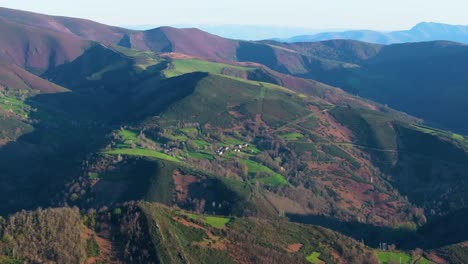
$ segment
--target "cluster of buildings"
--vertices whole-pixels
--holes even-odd
[[[232,147],[232,151],[237,152],[241,152],[242,149],[249,147],[249,144],[245,143],[246,144],[237,144]],[[222,146],[224,147],[221,147],[216,150],[216,154],[220,156],[224,155],[226,152],[230,150],[230,147],[226,146]]]

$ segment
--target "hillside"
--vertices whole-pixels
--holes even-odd
[[[265,61],[258,58],[254,60],[264,64],[271,68],[280,72],[308,79],[313,79],[342,89],[350,93],[373,100],[422,119],[429,124],[441,128],[463,133],[467,131],[462,113],[466,106],[465,101],[466,79],[461,72],[464,67],[464,63],[468,50],[467,45],[445,41],[398,44],[385,46],[346,40],[334,40],[322,42],[283,44],[272,42],[265,43],[286,49],[291,54],[287,56],[278,56],[278,51],[267,58],[278,58]],[[299,53],[292,55],[291,50]],[[436,110],[432,105],[438,105]]]
[[[104,152],[111,155],[98,158],[85,174],[94,175],[107,174],[106,170],[117,156],[128,155],[130,164],[124,163],[115,173],[123,173],[119,186],[129,179],[124,175],[138,169],[138,157],[159,157],[167,162],[175,162],[176,167],[164,165],[168,177],[175,176],[178,169],[190,174],[197,160],[203,159],[204,164],[194,176],[203,179],[207,176],[221,174],[235,179],[239,184],[256,175],[270,192],[268,199],[260,202],[268,204],[269,199],[284,199],[284,203],[293,205],[299,213],[317,213],[334,204],[334,216],[344,219],[362,219],[370,213],[372,217],[365,221],[380,225],[393,225],[390,221],[405,221],[409,215],[396,215],[384,209],[391,203],[396,208],[409,206],[402,200],[403,195],[395,193],[383,199],[396,188],[412,198],[417,205],[441,212],[448,212],[461,206],[463,187],[454,190],[451,184],[463,179],[458,173],[463,170],[465,144],[463,140],[443,143],[453,137],[445,132],[437,132],[408,123],[412,120],[405,117],[377,111],[379,107],[362,102],[351,107],[350,100],[360,101],[349,96],[334,103],[320,93],[309,93],[312,97],[266,82],[260,82],[232,76],[235,71],[246,71],[239,76],[248,76],[255,68],[190,60],[178,60],[166,62],[164,56],[155,61],[155,65],[170,65],[165,68],[159,68],[163,73],[143,71],[127,85],[113,76],[125,77],[119,67],[110,68],[103,65],[93,69],[86,62],[85,55],[73,63],[60,67],[46,74],[48,78],[68,87],[76,93],[107,97],[103,101],[112,106],[113,111],[106,111],[106,117],[112,122],[131,122],[125,130],[115,131]],[[402,181],[408,173],[415,175],[413,163],[423,168],[422,162],[429,157],[435,173],[448,162],[452,162],[457,159],[454,171],[445,171],[444,176],[452,188],[433,189],[438,183],[424,178]],[[150,99],[152,94],[169,84],[181,82],[190,90],[178,89],[173,92],[182,94],[171,98],[166,107],[153,108],[157,105]],[[216,155],[216,149],[242,143],[254,144],[255,155],[236,154],[227,158]],[[310,200],[318,190],[328,190],[317,203],[324,207],[315,207],[297,201],[297,194],[310,191]],[[462,196],[452,195],[458,205],[453,208],[434,206],[430,199],[440,200],[449,190],[458,193]],[[97,46],[90,56],[97,59],[103,54],[114,54],[116,61],[127,61],[127,64],[118,63],[114,65],[131,65],[125,57],[114,51]],[[413,137],[432,142],[428,150],[410,149]],[[377,204],[367,205],[377,194],[363,197],[364,185],[383,195]],[[441,148],[446,143],[444,156],[453,152],[453,158],[447,159],[442,156],[428,156],[433,149]],[[94,72],[100,72],[100,77],[77,84],[68,71],[73,72],[76,80],[84,80],[86,76],[95,76]],[[263,205],[255,211],[269,214],[284,210],[276,205],[264,212]],[[426,193],[426,188],[432,189],[433,198],[420,199],[421,193]],[[346,202],[336,204],[345,190],[351,195]],[[191,73],[193,67],[207,71],[209,75]],[[342,178],[344,185],[334,184],[329,186],[329,181],[335,182]],[[139,190],[151,198],[151,190]],[[285,183],[283,177],[293,184],[278,188]],[[352,191],[348,187],[354,184],[359,187]],[[362,207],[364,202],[366,206],[361,211],[353,209]],[[84,76],[77,75],[76,72],[86,72]],[[132,113],[131,119],[122,113]],[[306,175],[316,175],[307,181]],[[233,166],[231,170],[219,170]],[[161,165],[147,165],[156,168]],[[297,167],[305,166],[298,172]],[[104,180],[103,185],[111,184]],[[168,79],[163,76],[175,76]]]
[[[321,42],[285,44],[271,41],[251,42],[225,39],[196,29],[179,29],[164,27],[146,31],[130,31],[78,19],[53,17],[6,9],[2,9],[3,26],[7,32],[11,32],[12,38],[4,38],[7,52],[0,56],[5,61],[25,67],[30,71],[42,73],[47,68],[62,64],[75,58],[81,54],[91,45],[87,40],[92,40],[107,44],[112,44],[144,51],[163,52],[173,52],[195,58],[228,64],[236,62],[252,62],[269,67],[254,78],[267,78],[276,83],[297,90],[314,89],[322,84],[307,82],[289,75],[314,80],[344,89],[346,91],[378,102],[422,119],[430,125],[463,133],[467,131],[462,113],[466,107],[463,92],[466,81],[462,71],[468,46],[450,42],[433,42],[391,45],[387,46],[344,40],[334,40]],[[439,102],[440,97],[445,102],[450,101],[450,104],[441,104],[437,111],[431,106]]]
[[[123,39],[125,35],[133,31],[101,24],[93,21],[83,19],[58,16],[52,16],[29,12],[11,9],[2,7],[0,10],[0,17],[21,26],[29,28],[33,27],[49,31],[55,31],[62,34],[71,35],[84,39],[101,42],[105,44],[112,44],[117,43]]]
[[[94,45],[75,61],[49,70],[43,77],[70,89],[69,93],[34,96],[24,102],[37,109],[28,119],[34,119],[33,132],[2,148],[0,155],[7,157],[2,164],[5,186],[22,186],[21,190],[4,188],[1,198],[8,202],[7,210],[49,204],[53,192],[53,203],[75,204],[84,207],[96,207],[140,199],[159,202],[199,212],[268,218],[286,214],[296,221],[308,222],[307,217],[317,215],[324,219],[318,224],[328,226],[331,219],[364,225],[366,232],[375,228],[397,228],[401,225],[422,226],[431,215],[427,213],[446,214],[462,208],[466,194],[463,180],[467,156],[465,138],[411,123],[415,120],[323,85],[297,92],[278,85],[284,76],[261,66],[214,63],[197,59],[176,59],[170,55]],[[383,238],[402,247],[408,244],[407,239],[395,238],[391,232],[384,236],[348,234],[358,239],[364,239],[374,246]],[[47,159],[50,163],[68,156],[69,162],[46,169],[42,166]],[[33,150],[26,153],[20,152],[26,147]],[[30,175],[35,175],[35,181],[29,183]],[[421,149],[418,144],[426,145],[428,149]],[[73,130],[73,136],[64,136]],[[435,149],[442,154],[433,155]],[[69,177],[61,178],[65,171]],[[244,149],[237,145],[248,144]],[[37,194],[38,185],[43,191]],[[28,160],[33,155],[37,158]]]
[[[0,40],[2,51],[0,55],[0,60],[6,62],[16,64],[29,70],[35,72],[40,72],[50,67],[69,61],[71,61],[80,55],[87,45],[87,43],[74,36],[53,31],[29,27],[16,24],[4,19],[0,19],[0,28],[3,37]]]
[[[0,233],[0,263],[10,263],[48,261],[74,263],[92,263],[99,262],[126,263],[199,263],[273,263],[389,263],[393,261],[404,263],[444,263],[442,258],[448,258],[454,264],[463,263],[466,253],[466,244],[456,244],[432,250],[396,251],[378,250],[367,247],[362,243],[327,229],[316,226],[292,223],[283,218],[279,218],[267,220],[250,218],[226,217],[196,213],[167,207],[158,203],[132,202],[99,211],[91,210],[80,213],[77,208],[64,208],[42,209],[17,213],[5,219],[1,218]],[[21,234],[25,230],[29,231],[26,237]],[[47,232],[46,238],[41,236]]]
[[[154,203],[131,203],[106,211],[90,211],[81,215],[77,208],[60,208],[18,213],[3,221],[0,227],[1,247],[0,262],[7,263],[49,261],[72,263],[93,263],[97,261],[117,263],[184,263],[188,261],[192,263],[217,263],[221,261],[229,263],[282,263],[286,262],[303,263],[344,263],[350,261],[357,263],[377,263],[377,253],[358,242],[323,228],[289,223],[283,219],[269,220],[203,215],[173,209]],[[28,230],[27,237],[22,237],[21,230]],[[40,237],[45,233],[49,235],[44,239]],[[63,250],[62,245],[66,245],[67,250]],[[52,245],[46,248],[46,244]]]
[[[400,260],[404,263],[464,263],[466,247],[468,137],[431,126],[430,122],[462,131],[464,126],[453,121],[463,119],[463,67],[466,45],[449,42],[414,43],[384,46],[354,41],[337,40],[315,43],[246,42],[225,39],[194,29],[159,28],[147,31],[125,31],[88,21],[0,9],[1,24],[12,37],[1,39],[6,51],[0,56],[0,216],[0,263],[36,262],[93,263],[273,263],[390,263]],[[442,87],[455,114],[442,118],[447,108],[427,105],[441,93],[433,87]],[[387,103],[406,110],[412,101],[420,105],[407,111],[420,114],[414,117],[383,105]],[[440,116],[424,113],[428,108],[440,110]],[[352,95],[346,91],[378,100],[381,104]],[[428,118],[424,124],[418,117]]]

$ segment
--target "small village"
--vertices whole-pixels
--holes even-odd
[[[224,146],[219,148],[214,152],[218,155],[221,156],[225,154],[226,153],[231,150],[234,152],[241,152],[243,148],[244,149],[249,147],[249,144],[245,143],[246,144],[238,144],[234,145],[231,149],[229,146]]]

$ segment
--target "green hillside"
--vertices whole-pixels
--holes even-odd
[[[437,128],[424,121],[308,78],[329,82],[355,94],[380,100],[395,99],[402,109],[413,101],[410,111],[429,109],[453,125],[463,111],[463,80],[459,71],[446,74],[434,65],[463,64],[460,54],[466,47],[448,43],[436,43],[377,46],[358,42],[334,41],[319,43],[284,44],[271,41],[251,42],[224,39],[195,29],[159,28],[143,32],[119,29],[86,21],[16,12],[19,18],[0,8],[0,25],[16,38],[14,28],[21,29],[21,49],[12,54],[10,38],[0,41],[0,49],[5,48],[0,66],[0,234],[0,263],[395,263],[464,263],[466,258],[468,138],[461,134]],[[451,115],[424,100],[438,98],[439,87],[447,87],[442,99],[450,101],[458,90]],[[425,91],[418,97],[412,85],[418,85]],[[444,74],[454,80],[438,79]],[[429,55],[435,63],[425,63]],[[92,25],[95,33],[85,30]]]
[[[84,171],[85,175],[104,174],[113,167],[110,176],[101,180],[103,186],[120,186],[123,190],[113,196],[99,195],[101,188],[92,188],[84,194],[69,192],[75,202],[82,202],[97,194],[99,203],[124,199],[128,194],[132,197],[157,197],[143,184],[137,184],[139,180],[131,178],[131,173],[138,169],[133,160],[147,159],[151,162],[168,161],[177,164],[173,171],[168,171],[165,180],[170,188],[162,201],[208,212],[214,208],[192,200],[200,197],[169,198],[171,192],[180,192],[179,188],[201,188],[192,183],[177,183],[177,167],[184,175],[210,182],[209,191],[217,185],[208,179],[214,175],[216,181],[229,179],[229,187],[240,197],[250,197],[249,205],[244,207],[233,200],[228,201],[232,208],[225,211],[240,214],[263,214],[270,215],[288,213],[292,204],[295,208],[293,213],[331,215],[330,206],[334,207],[334,216],[345,221],[359,219],[368,223],[396,227],[401,223],[412,222],[420,226],[426,220],[417,207],[441,211],[449,211],[459,209],[464,198],[463,188],[450,189],[458,195],[445,197],[450,207],[433,203],[450,190],[442,185],[428,196],[428,191],[437,182],[433,175],[423,175],[429,153],[445,143],[444,155],[451,153],[456,159],[445,159],[440,156],[431,156],[431,165],[442,168],[449,160],[455,161],[454,170],[443,171],[451,183],[463,177],[459,174],[465,160],[464,145],[459,136],[452,137],[446,144],[446,134],[429,132],[416,124],[408,123],[411,119],[390,111],[382,112],[367,103],[367,109],[360,106],[325,104],[323,100],[273,84],[239,78],[224,70],[229,65],[190,59],[165,62],[164,56],[119,48],[117,52],[97,47],[90,51],[94,57],[107,56],[121,66],[98,65],[90,67],[81,59],[47,73],[53,78],[77,93],[99,99],[101,109],[107,109],[101,117],[128,130],[111,128],[102,148]],[[412,149],[411,141],[418,135],[432,134],[427,150]],[[101,78],[78,82],[82,77],[70,78],[75,67],[84,67],[87,76],[105,72]],[[116,84],[115,76],[125,70],[134,75],[129,82]],[[142,169],[142,180],[159,182],[158,174]],[[144,70],[134,66],[147,60],[147,56],[153,58],[155,65]],[[130,181],[138,185],[137,191],[124,187]],[[175,77],[161,76],[168,72],[178,71]],[[109,164],[122,160],[129,164],[114,166]],[[242,186],[247,195],[239,193],[234,186]],[[405,177],[409,172],[414,176],[409,180]],[[378,193],[380,202],[373,201]],[[209,73],[192,72],[199,67],[200,71]],[[387,208],[401,208],[396,212]],[[213,198],[203,197],[213,203]],[[297,197],[307,197],[308,202]],[[163,99],[155,96],[164,94]],[[112,180],[113,174],[120,175]]]

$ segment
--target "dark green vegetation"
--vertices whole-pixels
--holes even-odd
[[[274,43],[241,42],[222,39],[196,30],[157,29],[145,32],[132,32],[82,21],[68,21],[62,31],[74,24],[71,32],[52,31],[63,37],[80,39],[79,55],[59,61],[46,56],[38,65],[13,65],[11,60],[0,68],[0,213],[5,216],[25,209],[71,205],[80,208],[86,228],[77,223],[78,211],[74,209],[53,209],[18,215],[40,220],[26,224],[30,237],[14,232],[18,226],[5,223],[4,261],[40,262],[71,258],[64,262],[79,263],[89,257],[102,262],[118,259],[136,263],[213,262],[308,263],[375,263],[378,255],[384,263],[394,256],[410,256],[414,260],[463,259],[466,224],[468,142],[463,135],[432,128],[410,116],[353,96],[322,83],[282,74],[277,71],[307,77],[315,59],[305,66],[300,63],[316,53],[330,51],[325,59],[316,58],[327,69],[353,69],[354,65],[339,62],[340,58],[358,63],[379,53],[381,48],[369,45],[356,54],[342,47],[333,52],[323,46],[280,46]],[[55,232],[63,227],[65,234],[76,232],[82,234],[70,241],[76,249],[73,256],[63,253],[61,248],[47,247],[48,240],[34,232],[52,232],[52,241],[62,241],[61,235]],[[47,22],[61,23],[64,18],[34,16],[40,37],[52,34]],[[379,253],[355,241],[361,241],[373,248],[384,242],[392,245],[392,250]],[[72,215],[73,225],[65,227],[54,212]],[[32,26],[27,13],[8,23]],[[22,245],[26,237],[38,245],[33,253],[27,252]],[[86,23],[103,32],[97,36],[86,36]],[[294,221],[323,226],[330,229],[288,222],[285,216]],[[58,230],[47,230],[57,217]],[[236,62],[235,60],[266,63],[272,70],[261,64]],[[279,58],[291,60],[275,66]],[[338,231],[353,238],[348,238],[328,230]]]

